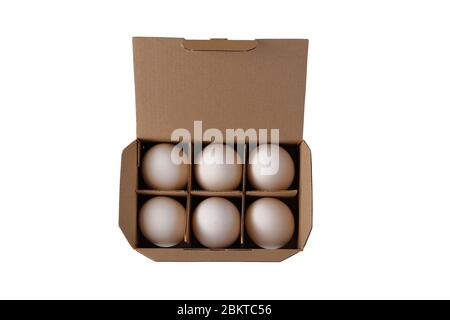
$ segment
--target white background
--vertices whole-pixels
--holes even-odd
[[[211,1],[1,1],[0,11],[0,298],[268,298],[450,298],[450,149],[450,72],[449,9],[445,1],[339,1],[261,1],[223,1],[221,5]],[[313,150],[315,228],[305,251],[281,263],[154,263],[131,249],[118,227],[118,206],[120,159],[122,149],[135,138],[134,89],[131,36],[176,36],[190,38],[227,37],[233,39],[273,38],[310,38],[304,136]]]

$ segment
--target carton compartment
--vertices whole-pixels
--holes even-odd
[[[245,231],[245,213],[248,207],[256,200],[263,197],[269,197],[276,198],[287,204],[294,216],[294,220],[295,228],[294,233],[291,239],[282,249],[297,248],[299,233],[298,229],[299,223],[299,205],[300,175],[300,152],[298,144],[280,143],[280,147],[284,148],[289,154],[294,162],[295,173],[293,181],[288,190],[271,191],[255,190],[252,185],[248,182],[246,173],[248,169],[249,161],[249,156],[253,149],[250,150],[250,145],[247,143],[246,152],[243,187],[244,185],[244,195],[242,203],[243,211],[242,210],[241,240],[241,244],[243,248],[255,249],[260,248],[248,236]]]
[[[143,194],[138,194],[137,201],[137,232],[137,248],[155,248],[168,249],[157,246],[145,238],[142,233],[139,227],[139,213],[141,208],[145,202],[157,195]],[[184,206],[188,217],[189,213],[189,201],[187,193],[183,195],[171,196],[169,197],[177,201]],[[188,228],[190,227],[186,223],[186,227],[184,235],[184,240],[177,245],[169,248],[185,248],[188,246],[187,241]]]
[[[294,233],[292,237],[287,244],[279,249],[293,249],[297,248],[298,238],[299,233],[298,229],[299,223],[299,197],[280,197],[278,192],[266,192],[266,197],[276,198],[276,199],[280,200],[288,206],[292,213],[294,217],[294,227],[295,225]],[[247,193],[245,204],[245,209],[243,212],[243,216],[242,218],[245,225],[245,214],[248,207],[254,202],[263,197],[256,195]],[[253,242],[245,231],[245,226],[244,231],[243,247],[245,248],[258,249],[256,248],[262,249]]]
[[[226,248],[220,249],[209,249],[204,246],[196,239],[194,234],[191,228],[192,218],[194,212],[199,203],[211,196],[196,195],[192,194],[191,197],[191,201],[190,212],[188,216],[188,224],[190,228],[189,232],[190,236],[188,240],[189,246],[191,248],[199,248],[211,250],[220,250],[233,249],[237,249],[241,248],[241,240],[243,237],[242,233],[243,217],[243,208],[242,203],[243,196],[237,197],[231,192],[229,193],[232,195],[226,195],[220,196],[232,202],[236,206],[240,213],[241,229],[241,234],[233,244]]]
[[[173,195],[175,196],[182,194],[178,191],[183,191],[186,193],[189,188],[190,178],[188,178],[188,182],[186,186],[185,186],[183,190],[175,190],[166,191],[154,190],[150,189],[144,181],[142,177],[141,166],[142,160],[146,152],[154,146],[161,143],[167,143],[171,144],[176,145],[176,143],[161,141],[138,140],[139,145],[138,150],[138,164],[137,162],[138,168],[138,193],[144,193],[158,195],[156,194],[167,195]],[[185,150],[188,150],[188,158],[191,154],[191,145],[187,144]],[[189,168],[190,173],[192,168]],[[188,165],[191,166],[191,164]]]
[[[191,189],[193,192],[204,191],[203,195],[207,195],[208,193],[212,194],[216,193],[218,197],[222,192],[226,193],[234,191],[238,191],[243,192],[244,190],[245,166],[246,153],[245,151],[247,147],[246,144],[235,144],[233,145],[230,144],[234,149],[241,157],[243,161],[243,175],[240,184],[237,189],[230,191],[209,191],[202,189],[198,183],[195,178],[195,171],[196,165],[194,161],[197,155],[199,154],[200,150],[195,150],[192,143],[191,146],[192,153],[191,180]],[[207,146],[214,142],[202,142],[202,150]]]
[[[288,197],[297,195],[295,193],[299,188],[299,172],[298,168],[300,168],[299,161],[300,163],[299,156],[299,145],[297,144],[283,143],[279,143],[279,146],[285,149],[289,154],[294,162],[295,172],[294,180],[290,186],[287,190],[290,190],[290,192],[286,192],[276,191],[276,192],[280,192],[280,197]],[[254,194],[261,194],[262,197],[266,193],[276,193],[274,191],[270,191],[256,190],[251,184],[248,180],[245,183],[246,187],[246,191],[250,192],[258,192]],[[249,164],[249,156],[253,149],[253,147],[250,151],[250,145],[248,145],[247,157],[245,162],[247,167]],[[245,170],[248,171],[248,168]]]

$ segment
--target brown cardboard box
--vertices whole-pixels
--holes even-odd
[[[281,261],[304,249],[312,227],[312,199],[311,154],[309,148],[303,139],[303,122],[308,40],[279,40],[265,39],[244,41],[219,39],[207,40],[186,40],[179,38],[139,38],[133,38],[137,123],[137,139],[124,149],[122,156],[119,225],[131,246],[144,255],[156,261]],[[185,128],[193,132],[193,125],[196,120],[203,121],[203,129],[216,128],[224,133],[227,128],[279,129],[280,145],[285,147],[292,155],[298,167],[297,178],[290,190],[275,192],[256,191],[246,186],[244,169],[242,189],[230,192],[210,192],[197,190],[191,173],[187,189],[170,191],[146,190],[139,175],[140,158],[144,150],[154,143],[170,141],[173,130],[177,128]],[[190,219],[192,211],[201,198],[213,195],[224,196],[235,202],[241,210],[241,236],[238,243],[227,249],[210,249],[199,246],[190,231]],[[281,198],[293,211],[297,225],[293,240],[283,248],[274,250],[261,249],[251,244],[244,231],[243,219],[246,208],[256,197],[271,196]],[[174,248],[158,248],[144,241],[137,227],[137,213],[142,202],[153,195],[166,195],[175,197],[186,206],[188,221],[184,243]]]

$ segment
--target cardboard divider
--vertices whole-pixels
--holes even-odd
[[[190,220],[191,204],[191,198],[189,194],[188,195],[186,203],[186,226],[184,237],[184,240],[188,247],[190,246],[191,242]]]
[[[251,197],[266,197],[285,198],[289,198],[296,197],[298,194],[298,190],[288,190],[274,191],[270,191],[250,190],[252,191],[247,191],[245,192],[246,196]]]
[[[189,160],[189,172],[188,176],[187,193],[187,203],[186,207],[187,213],[187,217],[185,235],[185,243],[186,241],[188,247],[190,247],[191,243],[191,229],[190,224],[191,218],[191,193],[192,187],[193,165],[193,145],[191,141],[189,144],[189,150],[188,154]]]
[[[138,179],[140,179],[140,171],[142,155],[142,141],[139,139],[138,139],[135,141],[137,145],[137,155],[136,153],[137,160]],[[137,183],[137,187],[139,187],[139,180]]]
[[[188,193],[190,193],[192,189],[193,170],[194,156],[194,149],[193,144],[191,141],[189,144],[189,152],[188,156],[189,160],[189,169],[188,180],[187,189]]]
[[[197,190],[193,190],[189,193],[194,196],[214,197],[228,197],[239,198],[243,196],[243,192],[241,191],[211,191]]]
[[[244,151],[243,159],[244,159],[242,182],[242,186],[243,194],[242,198],[241,217],[241,232],[240,241],[241,247],[244,247],[244,243],[245,223],[245,213],[246,193],[246,177],[248,158],[248,144],[245,144]]]
[[[139,189],[135,192],[139,195],[159,196],[179,197],[187,197],[188,195],[188,191],[184,190],[141,190]]]

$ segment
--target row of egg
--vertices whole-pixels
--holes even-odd
[[[276,249],[285,246],[293,236],[295,228],[293,214],[286,204],[275,198],[265,197],[255,201],[246,209],[244,225],[246,233],[255,244],[266,249]],[[215,249],[228,247],[235,243],[240,234],[240,212],[232,202],[224,198],[218,197],[212,197],[204,200],[198,204],[193,213],[191,221],[193,234],[203,246]],[[141,208],[139,214],[139,225],[141,232],[145,238],[154,244],[161,247],[172,247],[183,241],[187,222],[187,216],[185,208],[177,201],[169,197],[158,196],[146,201]]]
[[[238,188],[242,180],[243,163],[240,155],[228,145],[211,143],[207,146],[195,158],[194,175],[197,182],[202,189],[210,191],[229,191]],[[141,163],[143,180],[150,189],[165,190],[176,190],[183,189],[187,185],[189,172],[188,157],[181,148],[167,143],[162,143],[154,146],[145,153]],[[294,161],[285,149],[275,144],[261,144],[250,153],[247,175],[248,180],[255,190],[275,191],[288,189],[294,180],[295,172]],[[266,169],[272,165],[275,160],[278,161],[276,170],[268,174]],[[182,163],[171,161],[174,150],[179,156]],[[232,155],[233,163],[224,162],[225,155]],[[277,155],[276,159],[272,155]]]

